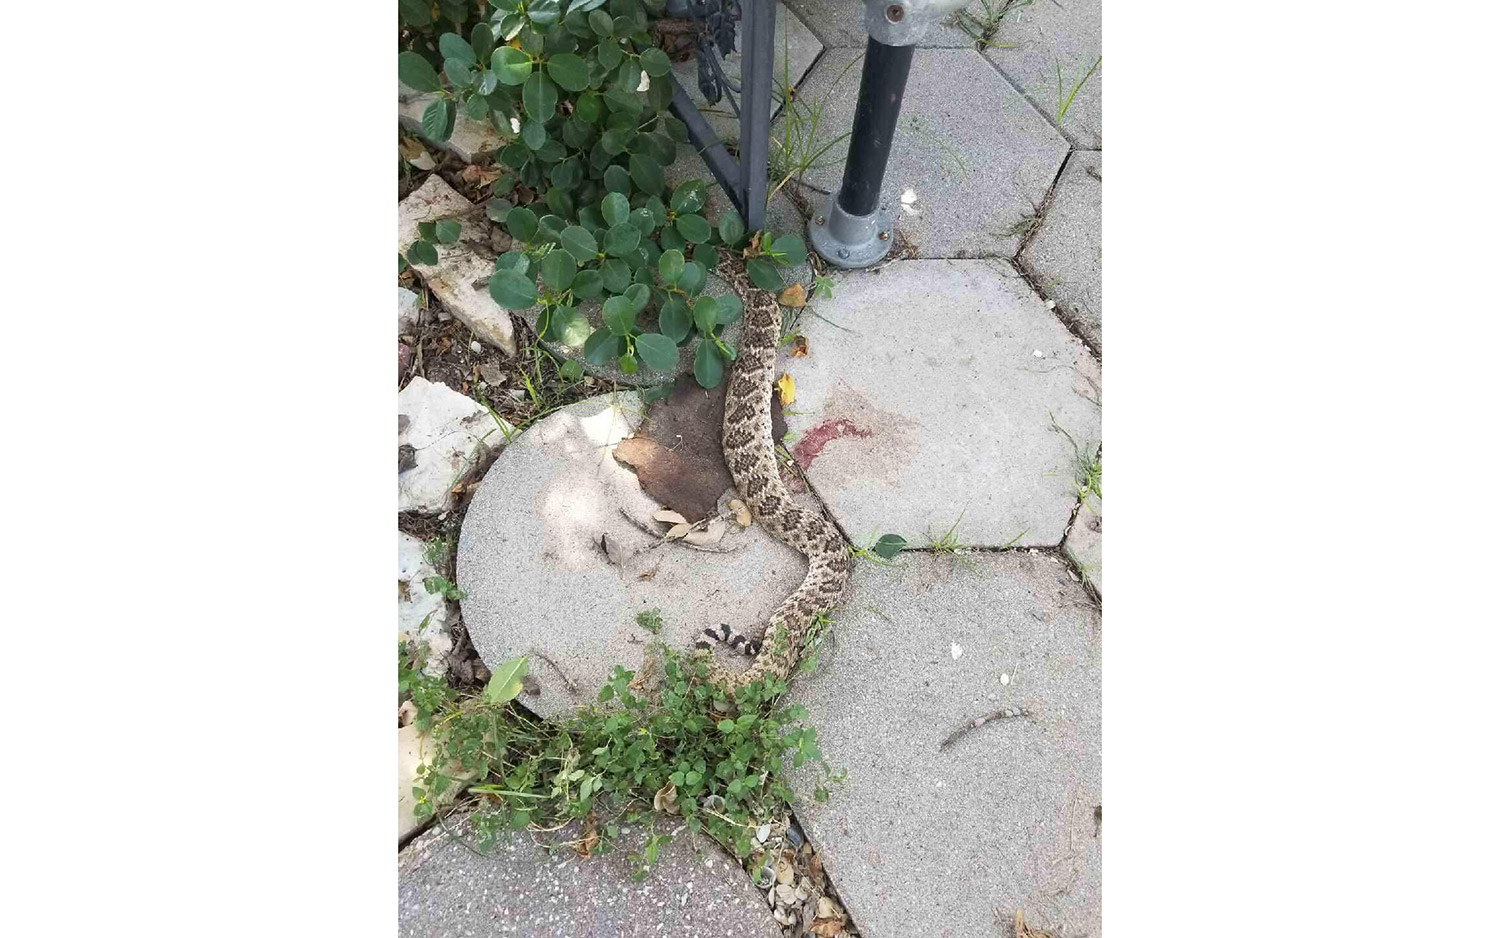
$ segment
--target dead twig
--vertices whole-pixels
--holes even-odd
[[[564,670],[551,658],[546,653],[536,649],[532,649],[529,653],[537,656],[553,667],[561,677],[566,688],[576,696],[579,692],[578,685],[572,681]]]
[[[992,720],[1034,716],[1035,713],[1024,708],[1013,708],[998,709],[975,719],[965,724],[948,735],[939,745],[940,750],[946,748],[961,736],[984,725]]]
[[[655,539],[645,550],[653,550],[667,543],[675,542],[692,549],[712,553],[731,553],[738,548],[718,548],[693,544],[684,540],[686,534],[696,530],[704,530],[715,521],[728,521],[732,519],[732,515],[723,514],[708,516],[690,525],[689,530],[681,537],[671,538],[664,536],[630,516],[622,506],[619,511],[622,516],[635,527]],[[641,553],[641,551],[635,551],[631,556]]]

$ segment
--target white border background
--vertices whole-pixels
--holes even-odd
[[[1493,12],[1472,16],[1396,3],[1275,6],[1107,3],[1105,286],[1110,308],[1105,420],[1110,480],[1105,662],[1105,924],[1110,935],[1340,934],[1493,926],[1495,747],[1495,193]],[[5,361],[10,753],[5,770],[12,934],[92,934],[131,923],[152,934],[393,935],[396,879],[391,830],[390,635],[395,503],[390,333],[395,125],[390,2],[369,22],[358,4],[109,3],[21,6],[8,17]]]

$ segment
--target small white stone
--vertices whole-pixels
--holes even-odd
[[[1045,305],[1047,309],[1051,310],[1055,308],[1055,301],[1050,299],[1046,301]]]
[[[757,828],[756,837],[759,842],[764,843],[770,835],[770,824],[762,824]]]
[[[951,644],[950,653],[953,660],[956,660],[960,658],[963,652],[962,648],[957,644]]]
[[[476,354],[482,354],[482,345],[476,340],[470,342],[470,349]]]
[[[1043,351],[1038,349],[1033,351],[1033,356],[1037,358],[1045,357]]]
[[[1010,682],[1010,675],[1006,673],[1002,673],[1000,677],[1000,681],[1002,685],[1008,685]]]
[[[520,134],[520,122],[517,116],[510,119],[510,125],[513,133]]]

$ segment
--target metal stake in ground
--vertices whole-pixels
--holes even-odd
[[[881,202],[880,194],[915,45],[934,21],[967,5],[971,0],[866,0],[867,46],[842,185],[828,200],[824,209],[808,222],[809,239],[817,253],[835,267],[850,269],[869,267],[886,256],[895,238],[889,201]]]

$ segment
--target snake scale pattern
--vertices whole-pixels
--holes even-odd
[[[782,315],[773,294],[753,285],[739,256],[730,254],[722,259],[715,271],[745,303],[740,347],[727,390],[721,440],[724,456],[737,489],[762,527],[777,539],[806,556],[809,568],[801,584],[787,597],[764,624],[759,638],[751,639],[732,633],[726,625],[704,631],[705,636],[754,657],[751,667],[739,673],[728,670],[713,659],[711,642],[700,639],[695,646],[707,662],[710,680],[732,696],[735,691],[762,678],[784,679],[792,672],[815,617],[836,605],[848,578],[849,560],[841,534],[829,520],[796,504],[782,484],[773,447],[770,404]]]

